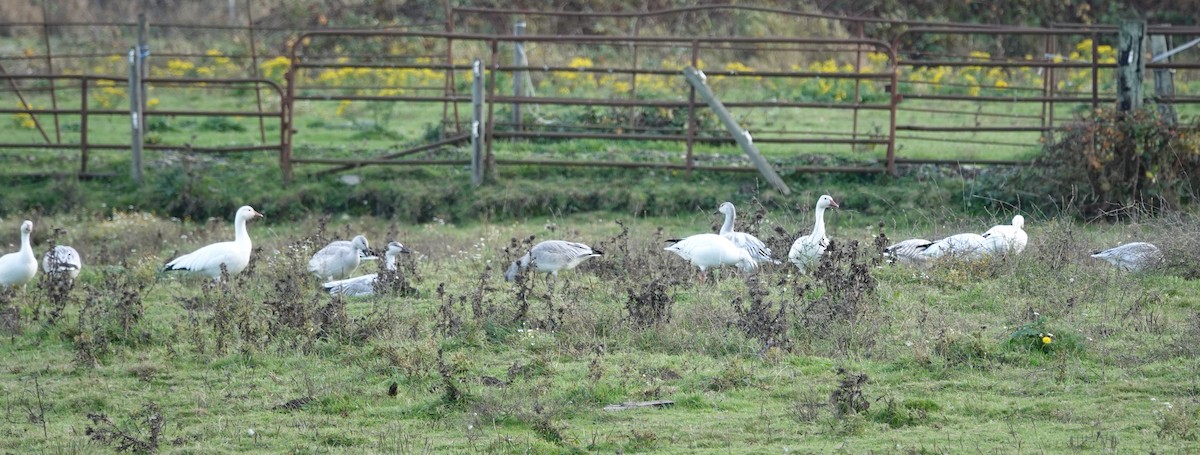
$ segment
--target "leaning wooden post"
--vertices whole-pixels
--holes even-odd
[[[131,158],[131,177],[139,185],[143,182],[142,163],[142,149],[143,145],[142,124],[144,120],[140,98],[141,91],[140,66],[141,55],[138,48],[134,47],[129,50],[129,69],[128,92],[130,103],[132,157]]]
[[[1117,76],[1117,109],[1122,113],[1142,108],[1144,96],[1143,84],[1145,68],[1145,43],[1146,23],[1142,21],[1131,21],[1123,21],[1120,26]]]
[[[790,194],[790,189],[765,158],[761,154],[754,145],[749,132],[740,127],[721,102],[717,99],[709,86],[705,82],[706,76],[694,67],[689,66],[684,69],[684,75],[697,94],[706,100],[708,104],[762,175],[778,190],[785,195]]]
[[[1153,69],[1154,77],[1156,107],[1163,122],[1170,125],[1175,124],[1179,118],[1174,104],[1175,90],[1172,70],[1163,68]],[[1152,35],[1150,39],[1150,45],[1151,55],[1157,56],[1166,54],[1169,48],[1168,37],[1163,35]],[[1169,62],[1171,57],[1167,57],[1163,62]]]
[[[483,127],[483,109],[484,93],[482,63],[480,59],[474,59],[472,65],[472,120],[470,129],[472,182],[474,186],[482,185],[484,174],[484,154],[483,143],[481,135]]]

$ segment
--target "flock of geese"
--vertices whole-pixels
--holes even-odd
[[[976,260],[995,255],[1016,255],[1024,251],[1029,237],[1023,230],[1024,218],[1017,214],[1009,225],[996,225],[982,234],[968,233],[953,235],[936,241],[909,239],[887,247],[883,253],[892,261],[924,268],[940,258],[952,257],[964,260]],[[726,218],[718,234],[704,233],[670,241],[665,250],[676,254],[703,272],[710,268],[731,265],[749,274],[762,265],[781,264],[764,242],[751,234],[735,230],[736,210],[731,202],[723,202],[717,209]],[[335,241],[316,252],[309,262],[307,270],[324,281],[323,288],[333,295],[360,296],[373,294],[377,273],[350,277],[362,262],[374,260],[366,236],[359,235],[349,241]],[[231,276],[242,272],[249,265],[252,245],[246,226],[248,220],[264,216],[248,205],[237,209],[234,219],[234,240],[210,244],[167,262],[164,271],[185,271],[220,279],[223,271]],[[555,276],[562,270],[572,269],[588,259],[603,255],[586,244],[561,240],[547,240],[537,244],[509,266],[504,277],[510,281],[530,269]],[[840,207],[830,195],[822,195],[815,205],[814,226],[810,234],[796,238],[786,258],[803,273],[816,267],[829,244],[824,221],[825,209]],[[0,256],[0,289],[26,285],[37,274],[38,264],[30,242],[34,223],[26,219],[20,226],[21,240],[20,251]],[[1135,242],[1093,253],[1092,257],[1102,259],[1123,270],[1138,271],[1160,264],[1164,256],[1155,245],[1144,242]],[[43,254],[42,269],[46,274],[63,274],[73,280],[83,267],[80,254],[72,247],[59,245]],[[388,244],[385,254],[385,269],[395,270],[398,255],[412,252],[401,243],[393,241]]]

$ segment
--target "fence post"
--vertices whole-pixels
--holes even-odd
[[[470,134],[472,155],[471,159],[472,181],[474,186],[482,185],[484,173],[484,156],[483,143],[481,135],[482,131],[484,93],[482,63],[480,59],[474,59],[472,65],[472,120],[470,130]]]
[[[1144,59],[1146,23],[1142,21],[1127,20],[1122,22],[1120,26],[1117,78],[1117,111],[1126,112],[1138,109],[1143,105],[1144,91],[1143,85],[1145,66],[1145,57]]]
[[[1156,107],[1164,123],[1171,125],[1177,123],[1178,115],[1174,105],[1175,89],[1173,79],[1173,75],[1169,69],[1157,68],[1153,70],[1154,75]],[[1163,35],[1152,35],[1150,39],[1151,55],[1161,55],[1166,53],[1170,47],[1168,41],[1168,37]],[[1166,61],[1170,61],[1169,56]]]
[[[131,177],[139,185],[143,182],[142,165],[142,147],[143,143],[142,128],[143,120],[142,116],[140,95],[141,91],[139,73],[141,55],[138,48],[134,47],[129,50],[129,67],[128,92],[130,100],[131,135],[132,154],[131,165]]]
[[[524,94],[524,85],[523,80],[525,72],[521,70],[513,70],[513,97],[522,97]],[[513,66],[525,66],[524,49],[523,41],[514,41],[513,54]],[[514,101],[512,107],[512,121],[514,125],[514,131],[518,131],[522,130],[522,111],[520,101]],[[514,24],[513,31],[513,36],[522,36],[527,24],[523,21],[519,21]]]

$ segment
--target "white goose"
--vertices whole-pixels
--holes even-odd
[[[740,248],[746,250],[758,263],[770,263],[779,264],[780,262],[772,258],[772,251],[759,239],[751,234],[734,230],[736,215],[736,211],[734,205],[729,202],[723,202],[718,209],[718,213],[724,214],[725,219],[720,231],[720,235],[728,239]]]
[[[988,252],[986,245],[986,240],[982,235],[971,233],[964,233],[950,236],[932,243],[924,250],[923,254],[926,258],[933,259],[948,256],[964,260],[974,260],[983,258]]]
[[[353,272],[359,265],[364,257],[370,257],[369,244],[364,235],[358,235],[350,241],[333,241],[313,255],[308,264],[308,270],[322,279],[328,280],[344,278]]]
[[[744,272],[750,272],[757,268],[757,262],[748,252],[721,235],[708,233],[694,235],[680,240],[665,249],[674,253],[698,267],[703,274],[709,267],[718,267],[724,265],[735,265]]]
[[[925,250],[935,242],[924,239],[910,239],[891,245],[884,249],[883,253],[888,262],[897,262],[908,265],[923,266],[927,264],[929,257],[924,254]]]
[[[512,263],[505,273],[506,281],[512,281],[532,265],[536,271],[551,274],[557,277],[557,272],[566,269],[572,269],[589,258],[600,256],[604,253],[595,250],[585,244],[560,240],[549,240],[538,243],[534,246],[524,255]]]
[[[1020,254],[1026,246],[1029,238],[1023,229],[1024,219],[1022,215],[1017,215],[1013,217],[1012,224],[1008,225],[996,225],[982,235],[986,241],[985,247],[993,254],[1002,254],[1007,253],[1016,254]]]
[[[375,284],[378,274],[373,273],[356,277],[324,283],[323,286],[331,295],[341,295],[349,297],[373,295],[375,290]],[[392,241],[387,246],[387,250],[385,254],[385,266],[388,271],[396,270],[396,255],[410,253],[410,250],[398,242]]]
[[[215,280],[220,279],[222,263],[226,266],[227,273],[231,276],[238,274],[248,266],[252,249],[252,243],[246,229],[246,220],[264,216],[249,206],[243,206],[235,213],[235,240],[207,245],[191,253],[177,258],[166,264],[165,271],[175,270],[188,271],[209,276]]]
[[[1161,264],[1163,260],[1162,252],[1154,245],[1146,242],[1133,242],[1093,253],[1090,257],[1102,259],[1122,270],[1133,272],[1140,271]]]
[[[70,246],[58,245],[44,254],[42,262],[42,269],[46,274],[66,273],[73,279],[77,277],[81,270],[82,266],[81,258],[78,252]]]
[[[823,195],[818,200],[815,207],[815,219],[813,231],[808,235],[800,237],[793,243],[788,255],[789,261],[797,266],[801,273],[815,265],[828,247],[829,241],[825,234],[824,213],[825,209],[831,207],[836,208],[840,206],[828,195]]]
[[[32,221],[26,220],[20,226],[21,242],[20,251],[0,256],[0,287],[9,288],[18,285],[25,286],[37,273],[37,261],[30,244],[30,237],[33,227]]]

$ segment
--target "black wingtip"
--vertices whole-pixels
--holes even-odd
[[[599,255],[603,255],[604,254],[601,250],[593,249],[592,250],[593,254]]]

